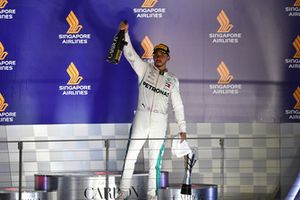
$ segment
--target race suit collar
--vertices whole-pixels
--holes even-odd
[[[159,70],[154,64],[153,67],[156,71],[159,71],[159,74],[162,75],[164,75],[167,71],[168,73],[168,71],[167,67],[165,70]]]

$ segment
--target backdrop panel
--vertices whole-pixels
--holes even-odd
[[[7,0],[0,4],[0,121],[1,125],[17,124],[97,123],[128,123],[132,121],[137,101],[137,77],[126,60],[122,58],[119,65],[108,64],[105,59],[113,37],[121,20],[127,19],[130,25],[130,32],[133,43],[139,55],[151,63],[151,45],[161,42],[168,44],[171,50],[171,60],[169,64],[169,70],[177,75],[181,82],[181,89],[188,122],[300,122],[300,90],[299,86],[300,56],[300,47],[299,24],[300,8],[296,0],[285,1],[269,0],[236,1],[232,0],[198,0],[182,1],[162,0],[158,1],[126,0],[113,2],[102,0],[71,1],[61,0],[13,0]],[[146,41],[150,44],[150,48],[144,49],[142,43]]]

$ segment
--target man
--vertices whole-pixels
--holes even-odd
[[[167,127],[167,113],[169,101],[171,101],[180,132],[181,140],[186,139],[186,123],[184,119],[184,110],[179,90],[179,84],[178,80],[173,74],[169,73],[166,65],[170,58],[170,51],[167,45],[163,44],[159,44],[155,46],[153,54],[154,65],[143,61],[135,51],[131,43],[128,31],[129,25],[122,22],[119,26],[119,30],[125,30],[125,39],[128,44],[124,48],[124,55],[138,76],[139,86],[139,91],[138,104],[131,130],[131,139],[142,139],[140,140],[131,140],[128,147],[120,187],[121,190],[116,200],[122,200],[126,199],[131,183],[131,178],[133,174],[135,164],[137,157],[145,142],[145,138],[149,138],[149,166],[148,189],[147,196],[148,200],[157,200],[157,190],[159,186],[159,175],[160,165],[159,158],[163,145]]]

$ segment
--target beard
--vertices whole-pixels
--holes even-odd
[[[164,63],[160,61],[156,61],[155,63],[154,61],[154,65],[158,68],[160,68],[164,66],[165,64]]]

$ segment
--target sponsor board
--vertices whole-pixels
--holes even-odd
[[[70,11],[70,12],[66,18],[66,22],[68,23],[69,27],[66,33],[64,34],[60,34],[59,33],[58,38],[61,42],[61,44],[66,45],[83,45],[88,43],[91,38],[91,34],[87,33],[81,33],[83,28],[83,25],[81,25],[77,17],[73,11]]]
[[[8,111],[7,110],[9,106],[9,105],[5,100],[4,96],[0,93],[0,123],[10,123],[14,122],[15,118],[17,117],[17,113],[16,112]]]
[[[70,78],[66,85],[61,85],[59,86],[59,90],[63,96],[81,96],[88,95],[90,90],[91,90],[91,85],[85,85],[81,84],[81,82],[83,79],[83,77],[79,75],[79,72],[77,68],[73,62],[71,62],[66,71]]]
[[[210,91],[211,89],[212,94],[229,95],[235,95],[239,94],[241,89],[242,89],[242,85],[240,84],[232,84],[232,82],[234,78],[233,76],[226,65],[222,60],[221,62],[217,68],[217,71],[220,77],[218,81],[218,84],[210,84],[209,87]]]
[[[232,30],[234,27],[234,26],[230,21],[229,17],[228,16],[223,9],[222,9],[217,17],[217,20],[219,24],[219,27],[217,31],[213,33],[209,33],[209,38],[213,44],[235,44],[239,43],[239,42],[242,37],[242,33],[238,32],[232,32]]]
[[[12,20],[16,14],[16,9],[11,8],[7,8],[8,6],[6,5],[10,2],[7,0],[0,0],[0,20]]]
[[[8,53],[5,49],[3,44],[2,43],[1,41],[0,43],[0,71],[11,71],[15,69],[16,65],[16,60],[7,60]]]
[[[285,59],[285,63],[289,69],[300,69],[300,36],[298,35],[293,42],[293,45],[296,51],[293,57],[291,58],[287,58]]]
[[[293,92],[293,96],[296,101],[295,105],[294,105],[293,109],[289,109],[285,110],[285,113],[284,113],[288,118],[290,120],[300,120],[300,87],[296,87],[298,88]]]
[[[137,8],[133,8],[133,13],[135,14],[136,18],[163,18],[163,17],[166,12],[166,8],[158,7],[155,6],[158,4],[158,0],[143,0],[143,2],[141,6]]]
[[[289,6],[285,7],[285,11],[288,15],[290,17],[299,17],[300,15],[300,0],[294,0],[294,4]]]

